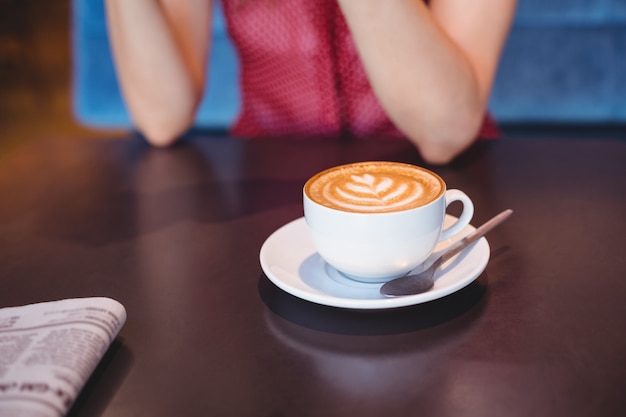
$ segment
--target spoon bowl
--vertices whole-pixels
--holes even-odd
[[[508,218],[514,211],[507,209],[494,217],[482,225],[473,232],[453,244],[425,270],[419,273],[404,276],[390,281],[381,286],[380,293],[386,296],[393,297],[420,294],[429,290],[433,287],[435,273],[441,266],[453,257],[467,248],[476,241]]]

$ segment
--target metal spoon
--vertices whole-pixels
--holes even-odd
[[[407,275],[390,281],[381,286],[380,294],[391,297],[417,294],[428,291],[434,284],[434,277],[436,270],[446,262],[504,221],[514,212],[508,208],[482,225],[473,232],[452,245],[424,271],[417,274]]]

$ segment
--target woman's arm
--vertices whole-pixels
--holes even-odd
[[[115,64],[123,95],[136,127],[144,134],[149,142],[157,146],[168,146],[191,126],[204,90],[207,55],[209,51],[211,28],[211,1],[205,0],[106,0],[107,23]]]
[[[374,91],[390,118],[416,145],[426,160],[432,163],[446,163],[472,143],[482,123],[500,54],[512,21],[516,4],[516,0],[431,0],[427,6],[422,0],[340,0],[340,6],[355,40],[356,46]]]

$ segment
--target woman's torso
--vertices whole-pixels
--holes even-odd
[[[235,135],[247,137],[270,136],[333,136],[344,135],[358,137],[398,137],[403,136],[386,115],[371,89],[346,23],[335,0],[223,0],[223,7],[230,34],[239,54],[241,69],[241,86],[242,106],[240,114],[232,130]],[[487,117],[480,136],[492,136],[498,132]]]

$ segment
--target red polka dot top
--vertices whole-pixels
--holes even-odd
[[[234,135],[243,137],[284,136],[315,137],[346,135],[359,138],[374,137],[402,137],[403,135],[388,118],[372,91],[346,23],[335,0],[223,0],[223,8],[229,32],[239,54],[241,75],[241,111],[232,129]],[[498,129],[487,115],[479,137],[492,138],[499,136]]]

